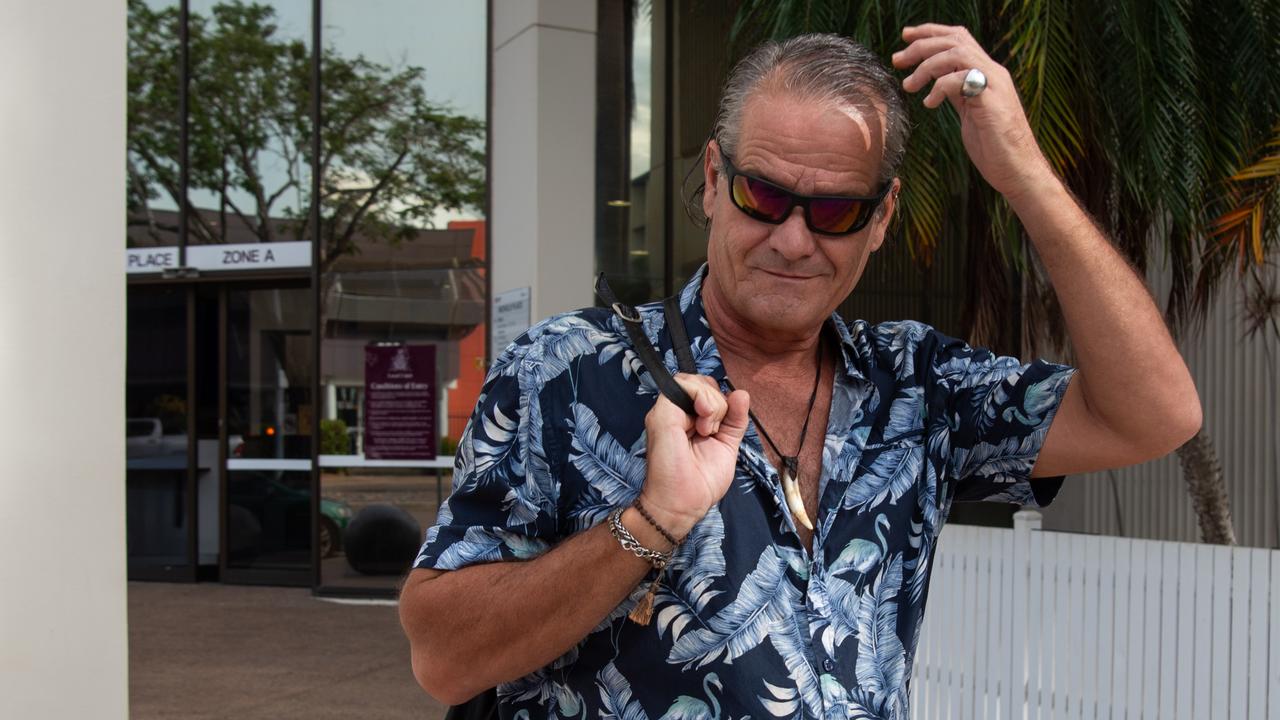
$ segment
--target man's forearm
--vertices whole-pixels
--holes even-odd
[[[1041,180],[1009,199],[1035,246],[1060,300],[1082,380],[1084,396],[1093,415],[1113,431],[1138,440],[1152,438],[1152,433],[1177,433],[1199,423],[1199,405],[1194,383],[1146,286],[1057,178],[1046,170]]]
[[[554,661],[588,634],[635,589],[650,569],[649,563],[622,549],[604,524],[574,536],[532,561],[492,563],[449,572],[433,577],[411,574],[401,597],[401,621],[411,642],[415,676],[428,692],[446,702],[456,704],[500,683],[519,678]],[[624,524],[645,546],[664,551],[667,547],[633,508],[623,515]]]

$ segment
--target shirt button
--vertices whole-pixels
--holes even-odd
[[[830,658],[823,660],[823,667],[826,672],[832,672],[835,668],[835,663]]]

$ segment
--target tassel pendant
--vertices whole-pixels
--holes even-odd
[[[628,616],[631,621],[641,625],[648,625],[651,620],[653,608],[653,604],[660,580],[662,571],[660,569],[655,575],[654,579],[650,585],[648,590],[644,596],[630,612]]]
[[[797,522],[810,531],[814,531],[814,526],[808,516],[798,484],[793,472],[793,467],[795,463],[795,458],[783,458],[783,470],[781,478],[785,499],[790,510]]]

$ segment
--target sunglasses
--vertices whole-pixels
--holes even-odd
[[[865,227],[891,187],[891,182],[886,183],[876,195],[868,197],[844,196],[810,196],[800,195],[760,178],[740,172],[733,164],[729,156],[721,149],[720,154],[723,159],[730,190],[731,201],[737,208],[750,217],[763,222],[776,225],[783,223],[797,205],[802,207],[806,225],[812,231],[819,234],[836,236],[854,233]]]

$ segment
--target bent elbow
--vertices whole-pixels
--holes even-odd
[[[1190,384],[1189,389],[1182,394],[1181,400],[1169,414],[1169,433],[1174,443],[1170,452],[1178,449],[1194,438],[1201,431],[1203,424],[1203,410],[1199,396],[1194,384]]]
[[[421,652],[414,649],[412,663],[414,676],[420,687],[430,696],[447,705],[459,705],[469,700],[478,693],[469,691],[460,685],[457,678],[451,676],[445,663],[433,662]]]
[[[1194,438],[1201,430],[1203,426],[1203,411],[1198,397],[1193,397],[1193,401],[1189,404],[1182,427],[1183,438],[1178,447]]]
[[[1182,399],[1169,403],[1147,415],[1138,425],[1132,425],[1127,436],[1134,453],[1125,464],[1135,464],[1159,459],[1179,450],[1198,435],[1202,428],[1203,416],[1198,396],[1193,391],[1188,398],[1185,394]]]

